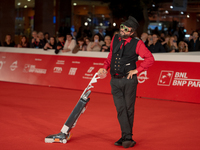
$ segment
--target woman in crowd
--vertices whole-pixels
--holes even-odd
[[[48,32],[45,32],[44,35],[44,41],[45,45],[46,43],[50,43],[50,36]]]
[[[19,43],[17,47],[20,48],[26,48],[30,47],[29,42],[28,44],[27,37],[24,35],[21,37],[20,44]]]
[[[164,41],[160,43],[164,46],[165,48],[168,42],[169,42],[170,36],[166,36]]]
[[[188,52],[188,44],[183,41],[180,41],[178,45],[179,52]]]
[[[99,41],[99,35],[97,34],[95,34],[93,38],[93,42],[90,42],[88,46],[87,47],[87,51],[95,51],[99,52],[101,50],[101,46],[105,43],[103,41]]]
[[[64,46],[62,52],[71,52],[72,54],[72,51],[76,45],[76,41],[73,39],[71,34],[69,32],[66,36],[66,41]]]
[[[14,47],[15,46],[15,42],[13,40],[12,42],[11,35],[9,34],[7,34],[5,38],[5,43],[4,41],[3,46],[8,47]]]
[[[84,37],[84,41],[86,45],[86,51],[87,49],[87,48],[90,42],[90,38],[86,37]]]
[[[56,42],[54,37],[50,37],[50,41],[45,44],[44,49],[44,50],[51,49],[56,49]]]
[[[178,52],[178,48],[177,43],[173,35],[171,38],[170,36],[170,38],[166,46],[165,45],[166,52]]]
[[[103,52],[110,52],[111,36],[110,38],[110,36],[106,36],[104,39],[105,44],[103,44],[100,51]]]
[[[84,37],[83,39],[82,37],[77,40],[78,43],[73,50],[72,53],[77,53],[79,51],[86,51],[86,45],[84,41]]]

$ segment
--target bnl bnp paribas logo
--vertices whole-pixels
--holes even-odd
[[[170,86],[185,87],[189,87],[200,88],[200,79],[191,78],[188,76],[188,72],[176,72],[172,71],[162,70],[160,74],[160,75],[157,85],[160,86]]]

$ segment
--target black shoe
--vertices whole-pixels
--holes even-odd
[[[121,138],[116,142],[113,144],[117,146],[122,146],[123,138]]]
[[[127,139],[122,142],[122,146],[125,148],[133,147],[136,143],[134,140],[131,139]]]

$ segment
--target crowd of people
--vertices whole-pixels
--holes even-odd
[[[78,32],[74,31],[72,34],[69,32],[65,34],[60,33],[57,38],[51,36],[47,33],[32,31],[32,38],[29,42],[26,36],[22,36],[18,45],[12,39],[10,34],[6,34],[5,40],[1,46],[8,47],[31,48],[40,48],[46,50],[52,49],[55,50],[55,54],[68,52],[69,53],[76,53],[79,51],[85,51],[106,52],[110,52],[110,45],[112,38],[115,34],[118,34],[118,29],[113,32],[108,28],[104,34],[102,27],[98,32],[93,35],[89,28],[84,29],[80,28]],[[177,52],[200,51],[200,40],[198,32],[194,31],[189,37],[188,41],[184,40],[184,36],[178,32],[175,31],[173,34],[168,35],[162,32],[161,34],[158,32],[153,32],[153,34],[142,33],[140,38],[145,44],[148,49],[153,53],[176,52]]]
[[[152,34],[142,33],[141,38],[141,39],[145,44],[148,49],[153,53],[174,52],[181,52],[196,51],[200,51],[200,39],[198,33],[199,32],[194,31],[190,36],[188,40],[188,41],[179,38],[179,35],[175,34],[171,35],[166,35],[163,33],[160,34],[162,35],[155,34],[157,33]]]

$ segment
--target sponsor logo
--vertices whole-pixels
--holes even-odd
[[[71,75],[75,75],[77,70],[77,68],[75,68],[71,67],[68,74]]]
[[[25,64],[25,66],[23,72],[24,72],[28,73],[26,72],[35,73],[42,74],[46,74],[47,70],[47,69],[36,68],[36,66],[35,65]]]
[[[72,61],[73,64],[80,64],[80,62],[78,61]]]
[[[5,60],[4,62],[2,61],[0,61],[0,71],[2,69],[3,65],[4,63],[5,65]]]
[[[94,67],[90,67],[87,72],[87,73],[91,73],[94,69]]]
[[[54,67],[54,73],[61,73],[62,71],[62,67]]]
[[[91,81],[92,77],[86,77],[84,76],[81,78],[86,79],[90,79]]]
[[[23,70],[23,72],[27,72],[25,73],[29,72],[30,66],[30,64],[25,64],[25,66]]]
[[[141,72],[138,76],[137,78],[139,83],[143,83],[148,79],[149,79],[147,76],[147,71],[143,71],[145,72]]]
[[[11,71],[15,71],[15,70],[18,66],[17,67],[18,61],[15,61],[15,63],[14,61],[10,67]]]
[[[105,64],[103,63],[93,63],[93,65],[98,65],[103,66]]]
[[[56,64],[59,65],[64,65],[65,64],[65,60],[57,60]]]
[[[91,67],[86,71],[88,72],[84,74],[83,79],[92,79],[93,75],[91,72],[93,71],[95,67]]]
[[[172,83],[172,86],[179,86],[184,87],[182,86],[191,87],[200,87],[200,79],[192,79],[188,78],[187,73],[188,72],[176,72]]]
[[[35,61],[41,61],[43,60],[39,58],[35,58]]]
[[[157,85],[162,86],[170,86],[174,72],[175,71],[168,71],[162,70],[160,74],[160,75]]]

